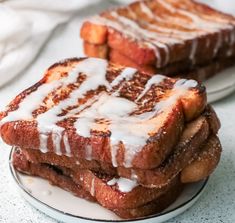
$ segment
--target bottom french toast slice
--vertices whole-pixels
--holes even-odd
[[[27,173],[26,169],[31,169],[31,175],[37,175],[38,167],[42,166],[43,169],[47,168],[55,170],[59,170],[62,176],[66,176],[72,178],[74,182],[82,188],[88,193],[92,196],[103,206],[110,209],[116,208],[114,209],[127,208],[127,209],[136,208],[142,206],[156,199],[166,192],[174,183],[177,179],[173,179],[169,184],[164,187],[160,188],[146,188],[140,185],[135,181],[124,178],[110,176],[106,174],[92,171],[85,169],[74,170],[65,167],[52,164],[39,163],[35,163],[28,161],[27,156],[25,156],[21,149],[17,148],[14,154],[14,167],[19,170]],[[49,178],[53,184],[56,183],[56,179],[50,175],[44,175],[43,174],[38,176],[48,179]],[[63,185],[64,179],[61,185],[59,184],[57,185],[63,188],[65,186]],[[177,180],[180,179],[178,175]]]
[[[47,180],[52,184],[70,192],[79,197],[93,202],[97,202],[115,213],[122,218],[137,218],[160,212],[166,208],[177,199],[183,189],[183,185],[177,176],[167,187],[160,189],[150,189],[140,186],[136,186],[139,190],[134,188],[129,192],[121,192],[117,186],[109,185],[106,177],[102,176],[98,176],[90,171],[90,174],[80,175],[78,180],[74,174],[72,174],[72,170],[66,168],[45,164],[36,164],[29,162],[20,150],[16,149],[13,155],[13,164],[16,169],[21,172],[29,175],[38,176]],[[136,202],[136,196],[146,198],[149,190],[156,191],[157,196],[151,198],[151,200],[147,200],[143,203]],[[86,185],[79,178],[84,177],[86,184],[90,184],[89,179],[93,182],[91,186],[95,188],[93,192],[91,187],[88,193]],[[128,194],[132,194],[126,199],[124,198]],[[100,187],[101,184],[107,185],[103,187]],[[100,196],[96,193],[102,194]]]
[[[221,156],[222,148],[217,136],[211,136],[208,141],[206,145],[202,148],[199,154],[195,160],[187,166],[181,171],[181,182],[186,183],[188,183],[198,181],[209,176],[214,170],[218,164]]]

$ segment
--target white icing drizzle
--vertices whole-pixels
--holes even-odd
[[[165,61],[163,65],[167,64],[169,60],[169,50],[168,46],[163,42],[167,42],[169,44],[181,43],[178,40],[171,38],[166,37],[159,34],[157,36],[156,33],[145,29],[140,27],[135,21],[127,18],[128,17],[121,16],[114,11],[111,14],[113,17],[126,26],[132,29],[132,30],[137,36],[143,37],[143,40],[146,40],[148,44],[154,51],[156,56],[157,62],[156,66],[159,67],[163,66],[162,65],[162,60],[161,55],[158,48],[162,48],[165,52],[166,56]]]
[[[65,134],[64,132],[63,139],[65,150],[65,154],[70,157],[71,157],[71,150],[70,145],[68,140],[68,136],[66,132]]]
[[[228,49],[227,53],[226,51],[226,56],[229,57],[233,54],[233,49],[229,48],[231,49]]]
[[[149,43],[151,39],[157,47],[165,49],[164,48],[166,47],[165,43],[170,44],[182,43],[183,42],[175,38],[168,37],[165,35],[160,33],[156,34],[156,32],[153,32],[149,30],[143,28],[135,21],[123,16],[119,15],[117,12],[113,11],[111,14],[116,20],[120,22],[126,26],[131,28],[133,32],[136,32],[136,34],[139,34],[144,37],[150,40],[148,40]],[[157,40],[159,41],[154,41]]]
[[[93,177],[91,181],[90,195],[91,194],[93,196],[95,196],[95,178]]]
[[[120,177],[122,178],[114,178],[106,183],[110,186],[112,186],[116,184],[118,187],[119,191],[124,192],[122,193],[127,193],[132,191],[134,188],[138,186],[137,182],[136,181],[125,178]]]
[[[171,3],[165,0],[158,0],[158,2],[172,13],[179,13],[191,19],[191,24],[187,24],[194,28],[201,28],[206,30],[210,29],[208,30],[218,31],[218,29],[230,28],[231,29],[232,27],[233,26],[227,23],[221,23],[215,20],[216,21],[214,21],[207,19],[206,19],[202,16],[196,14],[186,9],[175,8],[175,7],[171,5]]]
[[[118,179],[116,178],[114,178],[112,179],[106,183],[110,186],[112,186],[116,184]]]
[[[131,68],[124,68],[124,70],[112,81],[110,85],[113,87],[120,84],[120,81],[121,83],[124,79],[125,80],[127,81],[132,79],[134,75],[137,71],[137,69]]]
[[[37,90],[33,92],[25,98],[24,99],[19,105],[18,109],[14,111],[9,112],[7,116],[1,120],[1,125],[7,122],[21,120],[29,120],[33,118],[32,113],[38,105],[42,103],[43,99],[54,89],[60,86],[60,84],[65,80],[63,77],[63,80],[49,83],[44,84],[40,86],[39,86]]]
[[[131,169],[131,179],[133,180],[137,180],[138,178],[137,173],[136,175],[135,170]]]
[[[61,149],[61,144],[60,146],[61,142],[61,132],[52,132],[52,138],[53,144],[55,148],[55,152],[57,155],[61,155],[62,154]]]
[[[162,75],[155,75],[151,77],[147,82],[144,89],[141,93],[136,100],[136,102],[140,100],[150,89],[152,86],[153,85],[157,85],[163,81],[166,77]]]
[[[64,109],[75,104],[76,104],[77,100],[82,97],[87,91],[96,89],[100,86],[103,85],[110,89],[109,83],[107,81],[105,76],[107,67],[107,61],[99,59],[90,58],[80,61],[74,70],[68,74],[67,80],[64,84],[70,84],[75,83],[79,74],[82,73],[86,74],[87,77],[85,81],[81,84],[79,88],[71,92],[68,98],[62,101],[57,105],[50,109],[46,112],[41,114],[36,118],[38,125],[38,130],[40,134],[46,135],[50,132],[52,132],[52,137],[54,146],[57,154],[61,154],[60,142],[62,138],[62,133],[64,130],[64,128],[60,127],[56,124],[59,121],[64,119],[66,117],[60,116],[62,117],[58,116],[62,111]],[[42,145],[45,146],[45,141]],[[84,108],[82,105],[80,109]],[[42,147],[40,144],[40,151]],[[43,140],[46,140],[44,136]],[[89,65],[92,64],[92,66]]]
[[[206,40],[206,48],[208,48],[210,46],[211,42],[209,38]]]
[[[215,47],[214,46],[213,56],[217,56],[216,55],[220,48],[222,44],[222,33],[220,32],[218,32],[217,37],[217,41]]]
[[[195,62],[195,57],[198,47],[198,41],[199,40],[195,39],[193,40],[192,41],[192,45],[190,54],[189,58],[192,62],[193,65]]]
[[[119,85],[118,91],[117,89],[116,91],[112,93],[112,95],[117,96],[119,96],[119,93],[123,86],[124,82],[123,81],[128,81],[132,79],[137,70],[133,68],[124,68],[124,70],[112,81],[110,85],[113,87],[117,85]],[[121,82],[123,82],[123,83],[121,84],[120,84]]]
[[[116,167],[118,166],[117,162],[117,158],[116,158],[119,147],[118,145],[111,145],[112,147],[111,148],[111,152],[112,164],[115,168]]]
[[[61,155],[61,150],[60,145],[62,137],[62,133],[65,129],[55,124],[59,121],[64,119],[65,117],[61,117],[57,116],[62,112],[62,110],[72,105],[76,104],[77,100],[83,96],[87,91],[96,89],[103,84],[108,89],[110,89],[110,86],[105,76],[107,67],[107,61],[93,58],[89,58],[79,62],[77,66],[70,72],[69,72],[67,76],[60,79],[49,82],[39,86],[37,90],[26,96],[20,104],[18,109],[7,114],[9,115],[2,119],[1,124],[10,121],[25,120],[29,120],[33,118],[32,113],[35,109],[37,107],[42,104],[45,97],[52,91],[60,87],[66,86],[70,84],[76,83],[78,77],[81,72],[87,75],[86,80],[81,84],[79,88],[75,90],[70,94],[68,99],[62,101],[57,105],[53,107],[44,113],[37,116],[36,120],[38,124],[39,139],[40,141],[39,149],[44,153],[48,151],[47,146],[48,134],[52,132],[52,138],[56,153]],[[80,105],[81,109],[84,107]]]
[[[77,159],[75,163],[77,164],[75,165],[80,165],[80,163]]]
[[[198,82],[194,80],[180,79],[174,84],[174,89],[182,89],[180,90],[184,89],[187,90],[187,89],[196,87],[198,84]]]
[[[165,60],[164,64],[168,63],[169,57],[169,49],[167,44],[173,44],[177,43],[181,43],[182,42],[178,40],[173,38],[170,38],[166,36],[159,33],[156,36],[156,33],[142,28],[134,21],[123,16],[118,15],[115,11],[110,14],[116,19],[116,21],[105,18],[100,16],[101,17],[92,17],[91,21],[96,24],[104,24],[117,30],[123,33],[131,38],[143,41],[149,47],[153,50],[155,54],[157,59],[157,63],[156,66],[160,68],[162,64],[162,60],[159,48],[163,49],[165,53]],[[166,45],[164,42],[168,42],[167,43]]]
[[[152,11],[151,11],[149,7],[147,7],[146,3],[143,1],[142,1],[138,4],[140,4],[141,11],[143,12],[149,17],[153,19],[155,16]]]
[[[126,99],[117,97],[103,93],[96,102],[92,104],[92,106],[80,113],[77,117],[78,118],[74,125],[80,135],[84,137],[90,137],[90,133],[91,129],[94,130],[106,132],[110,129],[111,135],[110,137],[112,162],[113,166],[117,167],[117,162],[116,157],[119,143],[122,142],[125,147],[125,156],[123,165],[126,167],[131,167],[134,156],[139,152],[146,143],[150,132],[160,126],[160,117],[154,119],[154,116],[163,109],[167,109],[170,111],[171,105],[172,107],[177,99],[189,88],[197,86],[197,82],[192,80],[180,80],[176,82],[174,88],[178,91],[166,100],[157,103],[153,111],[139,115],[128,115],[131,113],[137,108],[136,104]],[[149,89],[152,84],[160,83],[163,79],[163,76],[158,76],[152,78],[146,85],[145,92]],[[104,125],[95,122],[95,119],[100,119],[109,120],[109,124]],[[152,119],[150,123],[146,122],[146,119]],[[166,110],[165,114],[163,115],[168,115]]]
[[[43,153],[44,153],[48,152],[47,145],[47,143],[48,135],[43,134],[39,134],[39,142],[40,140],[39,150]]]
[[[168,28],[160,24],[157,25],[152,23],[148,23],[148,26],[152,29],[161,33],[161,35],[165,35],[169,37],[170,34],[170,38],[185,40],[193,39],[199,35],[200,33],[199,31],[195,32],[194,30],[190,30],[186,31],[175,28],[174,27]],[[145,13],[146,15],[154,21],[166,23],[167,21],[163,19],[156,14],[153,13],[149,7],[148,8],[145,2],[140,2],[140,7],[141,11]],[[185,25],[181,23],[175,23],[173,19],[170,24],[174,24],[182,26],[181,27],[189,29],[188,25],[189,24]],[[183,44],[183,41],[182,42]]]
[[[85,156],[86,160],[90,160],[88,161],[92,160],[92,146],[91,145],[87,145],[85,148],[86,155]]]

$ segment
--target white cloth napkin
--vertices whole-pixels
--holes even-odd
[[[2,86],[21,72],[32,62],[53,31],[59,24],[67,22],[72,18],[77,11],[91,4],[95,3],[99,0],[24,0],[0,0],[0,86]]]

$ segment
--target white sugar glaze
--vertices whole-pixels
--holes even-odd
[[[115,92],[114,91],[112,95],[115,96],[119,96],[119,93],[122,88],[124,83],[126,82],[124,81],[128,81],[131,80],[134,76],[134,75],[137,71],[136,69],[132,68],[124,68],[124,70],[112,81],[110,85],[111,85],[111,87],[119,86],[119,87]]]
[[[95,178],[93,177],[91,181],[90,195],[91,194],[93,196],[95,196]]]
[[[86,160],[90,160],[88,161],[92,160],[92,146],[91,145],[87,145],[85,148],[85,151],[86,155],[85,156]]]
[[[132,68],[124,68],[124,69],[121,73],[121,74],[116,77],[111,83],[110,85],[113,87],[120,84],[123,80],[126,80],[127,81],[132,79],[134,75],[137,71],[136,69]]]
[[[65,155],[70,156],[71,156],[71,150],[69,142],[67,133],[64,133],[63,137],[63,141],[65,149]]]
[[[157,85],[163,81],[166,77],[162,75],[155,75],[151,77],[147,82],[147,84],[146,84],[144,89],[141,93],[136,100],[136,102],[140,100],[149,90],[152,86],[153,85]]]
[[[115,184],[117,185],[119,190],[124,193],[126,193],[131,192],[134,188],[138,186],[137,182],[133,180],[131,180],[124,178],[120,177],[122,178],[114,178],[106,183],[110,186],[116,185]]]

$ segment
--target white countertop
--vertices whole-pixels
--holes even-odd
[[[217,169],[211,177],[206,191],[196,204],[183,214],[169,221],[169,223],[184,223],[195,222],[219,223],[223,222],[227,223],[231,223],[235,222],[235,132],[235,93],[225,99],[218,102],[213,105],[222,123],[222,127],[219,134],[223,147],[223,151],[221,161]],[[81,41],[78,41],[79,33],[79,26],[82,17],[94,14],[105,8],[100,4],[95,7],[91,7],[87,10],[79,13],[79,17],[72,20],[68,26],[61,27],[56,30],[49,42],[42,51],[31,67],[14,80],[4,87],[0,89],[0,109],[2,110],[5,106],[15,95],[31,85],[41,78],[45,69],[55,62],[67,57],[83,56],[82,52]],[[22,199],[18,192],[10,175],[8,166],[8,162],[10,147],[0,142],[1,149],[0,162],[0,222],[15,223],[27,223],[31,222],[36,223],[54,223],[56,221],[46,216],[35,209]],[[109,6],[111,3],[106,2],[105,6]]]

